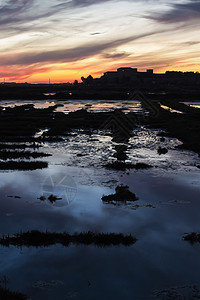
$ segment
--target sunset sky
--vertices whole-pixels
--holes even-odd
[[[115,70],[119,67],[125,66],[136,67],[141,71],[147,68],[154,68],[155,72],[163,72],[167,70],[200,71],[200,1],[167,0],[61,0],[0,0],[0,80],[23,82],[48,82],[49,78],[54,82],[67,82],[76,79],[80,81],[81,76],[92,75],[99,78],[107,70]]]

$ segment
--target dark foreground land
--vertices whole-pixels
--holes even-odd
[[[10,291],[9,289],[5,288],[4,288],[0,286],[0,299],[3,300],[27,300],[28,298],[27,296],[21,293],[17,292]]]
[[[200,74],[191,72],[177,72],[169,71],[164,74],[158,74],[151,72],[139,72],[131,68],[120,68],[115,72],[106,72],[101,78],[93,78],[90,74],[87,78],[81,77],[82,82],[75,81],[74,83],[46,84],[14,83],[0,83],[0,99],[4,100],[15,99],[33,100],[50,99],[106,99],[125,100],[130,99],[131,94],[136,90],[140,90],[144,95],[151,99],[164,100],[171,99],[180,101],[187,100],[195,100],[200,98]]]

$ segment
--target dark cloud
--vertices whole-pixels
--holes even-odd
[[[27,11],[29,11],[32,6],[34,2],[34,0],[7,0],[4,5],[0,6],[0,25],[17,22],[21,20],[22,18],[23,20],[22,15],[27,13]]]
[[[27,25],[26,23],[55,15],[61,11],[78,7],[90,6],[95,4],[113,1],[111,0],[95,0],[97,1],[89,0],[74,0],[65,2],[63,1],[55,5],[51,6],[51,5],[45,7],[47,8],[42,11],[40,9],[36,4],[37,4],[35,0],[6,0],[3,5],[0,5],[0,25],[7,25],[9,24],[22,25],[24,30]]]
[[[36,0],[6,0],[3,5],[0,5],[0,25],[10,25],[14,24],[16,27],[19,25],[23,27],[23,31],[27,26],[28,28],[28,24],[32,21],[50,17],[64,10],[66,11],[71,10],[77,7],[85,7],[99,4],[109,2],[115,2],[119,1],[120,2],[124,1],[127,2],[132,0],[79,0],[65,1],[61,0],[60,2],[57,0],[57,3],[55,0],[55,5],[46,5],[42,11],[40,8]],[[134,0],[137,2],[154,2],[157,0]],[[6,27],[5,28],[7,31]]]
[[[107,2],[111,2],[112,1],[113,3],[117,1],[121,2],[125,1],[123,2],[128,2],[132,3],[133,1],[131,0],[73,0],[69,2],[67,3],[63,2],[59,5],[69,5],[70,2],[71,7],[72,6],[89,6],[103,3]],[[157,3],[163,0],[135,0],[135,2],[142,2],[147,3],[145,2],[149,3],[147,2],[153,3]]]
[[[121,52],[115,53],[116,52],[112,53],[107,53],[102,56],[105,58],[109,58],[107,59],[112,58],[119,58],[126,57],[130,56],[130,54],[126,52]]]
[[[0,14],[2,18],[5,14],[17,14],[22,12],[31,6],[32,6],[33,2],[33,0],[9,0],[4,2],[6,3],[0,7]]]
[[[54,7],[60,8],[64,8],[72,6],[73,7],[80,7],[89,6],[102,3],[107,2],[113,1],[111,0],[74,0],[67,2],[63,2],[63,1]]]
[[[94,33],[89,34],[91,35],[100,35],[102,33],[98,32],[94,32]]]
[[[115,5],[115,2],[128,2],[132,3],[134,1],[130,0],[74,0],[67,2],[65,2],[61,0],[60,3],[55,6],[55,8],[59,8],[62,9],[70,7],[83,7],[95,5],[100,4],[104,4],[106,2],[113,2],[113,5]],[[135,0],[135,2],[153,3],[157,3],[163,0]]]
[[[6,25],[10,24],[21,25],[23,26],[23,31],[28,25],[26,24],[32,21],[37,20],[44,18],[47,18],[54,15],[62,10],[62,5],[60,8],[59,5],[53,6],[46,6],[46,7],[42,12],[39,6],[38,8],[36,1],[34,0],[7,0],[4,5],[0,6],[0,25]],[[70,3],[65,3],[68,7]]]
[[[0,72],[0,78],[9,78],[9,80],[24,80],[31,76],[31,75],[39,73],[48,72],[52,70],[51,67],[41,67],[37,65],[33,66],[28,66],[21,68],[21,66],[12,68],[12,66],[9,71],[4,72]]]
[[[110,2],[114,0],[73,0],[71,1],[66,1],[68,2],[61,1],[57,4],[51,7],[51,10],[55,13],[59,11],[66,10],[72,8],[70,9],[81,7],[85,7],[90,6],[107,2]]]
[[[0,74],[0,78],[9,77],[13,77],[18,75],[20,73],[16,72],[1,72]]]
[[[106,42],[99,44],[88,44],[78,47],[69,49],[65,49],[52,51],[47,51],[39,53],[26,53],[18,55],[0,55],[1,65],[25,65],[48,62],[58,62],[56,63],[64,62],[68,62],[80,60],[84,59],[88,57],[100,54],[106,50],[110,49],[114,49],[119,46],[123,45],[138,39],[155,34],[155,32],[152,33],[144,34],[143,35],[133,36],[113,41]]]
[[[200,41],[187,41],[189,42],[184,42],[183,45],[192,46],[200,44]]]
[[[174,4],[171,9],[166,13],[158,15],[152,16],[150,16],[150,18],[160,22],[167,23],[183,22],[188,21],[195,21],[200,18],[200,1],[196,0],[198,1],[189,1],[188,3],[182,4]]]
[[[110,2],[112,0],[73,0],[72,3],[74,6],[88,6],[92,5],[106,2]]]

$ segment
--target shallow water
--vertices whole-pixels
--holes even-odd
[[[161,108],[169,111],[172,113],[175,113],[184,114],[182,111],[176,110],[169,107],[165,105],[160,105]]]
[[[127,101],[109,100],[55,100],[35,100],[34,102],[31,100],[17,100],[19,101],[11,100],[7,101],[1,100],[0,105],[3,107],[11,107],[29,104],[34,104],[35,109],[36,108],[48,108],[49,106],[53,106],[57,104],[61,104],[63,106],[59,106],[56,110],[56,111],[65,113],[65,114],[82,109],[87,109],[88,112],[105,112],[112,111],[115,109],[121,109],[126,113],[131,111],[132,112],[143,112],[140,102],[135,100],[136,101],[131,101],[125,102]]]
[[[46,152],[53,153],[52,157],[41,159],[49,162],[49,168],[38,171],[0,171],[0,234],[12,234],[17,232],[35,229],[61,232],[66,231],[71,233],[83,231],[108,232],[131,234],[137,237],[138,241],[130,247],[120,246],[101,248],[93,246],[78,246],[72,245],[65,247],[58,245],[45,248],[18,248],[11,246],[7,248],[0,246],[1,259],[0,264],[0,277],[5,276],[9,279],[8,288],[29,294],[31,300],[80,299],[132,299],[141,300],[154,299],[154,291],[172,287],[199,284],[200,252],[200,245],[192,246],[182,240],[182,235],[187,232],[198,231],[200,227],[199,211],[200,207],[200,173],[196,165],[200,164],[200,158],[191,151],[181,151],[174,148],[181,143],[177,139],[167,138],[162,143],[157,131],[142,127],[138,127],[127,144],[128,149],[127,160],[133,163],[144,162],[151,164],[153,168],[147,170],[113,171],[104,168],[105,163],[113,160],[114,146],[116,145],[109,134],[105,135],[101,130],[95,131],[90,135],[82,134],[81,130],[77,130],[62,143],[45,143],[42,149]],[[101,196],[114,193],[115,186],[126,183],[139,198],[137,202],[118,205],[102,203]],[[37,198],[43,195],[47,198],[51,193],[63,198],[53,203],[47,200],[43,201]],[[158,155],[157,150],[159,146],[166,147],[169,151],[164,155]],[[180,293],[189,299],[189,292],[183,289]]]
[[[1,233],[14,233],[23,230],[37,229],[62,232],[67,230],[71,233],[90,230],[97,232],[121,232],[135,235],[139,240],[131,247],[118,246],[107,248],[99,248],[92,246],[71,246],[66,248],[58,245],[46,248],[16,248],[12,246],[8,248],[0,247],[0,251],[2,259],[0,265],[2,275],[6,275],[9,279],[9,288],[22,290],[30,295],[32,299],[70,299],[71,295],[76,299],[100,299],[104,298],[127,299],[152,299],[153,291],[172,286],[197,283],[199,279],[199,245],[192,246],[181,240],[182,234],[195,230],[200,226],[199,215],[200,175],[196,172],[178,174],[161,174],[155,171],[131,171],[129,175],[117,172],[57,166],[43,172],[21,172],[19,176],[16,172],[0,174],[5,179],[1,184]],[[114,181],[130,185],[131,190],[139,196],[137,203],[139,207],[134,209],[133,205],[114,206],[110,204],[103,204],[101,198],[103,194],[109,194],[115,190],[108,185],[115,186]],[[64,174],[66,179],[65,186],[67,191],[63,199],[54,204],[37,199],[40,195],[47,192],[45,183],[51,175],[56,183],[57,174]],[[8,198],[7,195],[19,195],[22,199]],[[148,207],[149,203],[153,207]]]
[[[194,102],[182,102],[185,104],[191,107],[198,108],[200,109],[200,102],[198,101]]]

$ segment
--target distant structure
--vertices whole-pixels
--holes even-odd
[[[125,67],[121,67],[116,70],[118,71],[111,71],[105,72],[103,76],[100,78],[101,80],[115,83],[127,83],[132,81],[133,82],[139,79],[146,78],[152,78],[153,74],[153,69],[147,69],[147,71],[145,72],[138,72],[137,68]]]
[[[186,89],[191,91],[195,91],[200,90],[200,73],[196,72],[166,71],[165,73],[154,73],[154,69],[148,69],[144,72],[140,72],[137,68],[127,67],[121,67],[114,71],[108,71],[103,74],[100,78],[94,78],[90,75],[86,78],[83,77],[81,78],[84,85],[96,86],[103,86],[104,88],[117,89],[138,89],[142,91],[152,92],[163,91],[168,91],[172,92],[181,90]]]

